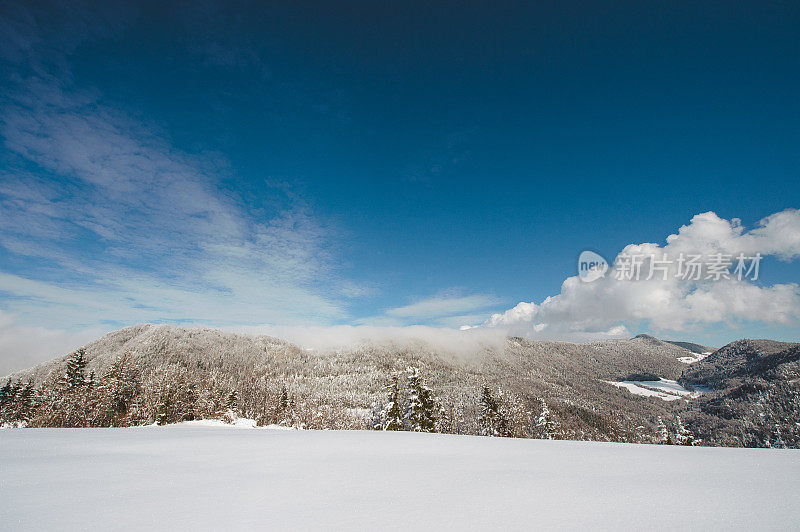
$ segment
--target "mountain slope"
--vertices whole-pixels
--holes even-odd
[[[523,338],[508,338],[501,344],[477,345],[469,351],[440,349],[421,341],[371,343],[329,352],[312,351],[272,337],[232,334],[213,329],[189,329],[166,325],[142,325],[115,331],[85,346],[86,375],[93,374],[91,392],[66,393],[63,382],[69,355],[18,374],[15,378],[34,379],[42,407],[29,417],[30,426],[91,426],[148,424],[220,416],[229,408],[261,424],[275,423],[312,428],[371,428],[387,401],[386,387],[398,374],[402,407],[407,407],[406,368],[417,367],[439,405],[437,430],[462,434],[481,434],[481,396],[484,385],[498,398],[509,435],[645,442],[656,441],[658,419],[662,419],[670,430],[678,429],[678,414],[708,443],[722,442],[729,445],[765,443],[762,434],[745,426],[746,438],[704,429],[726,424],[723,410],[713,407],[716,392],[700,398],[687,395],[671,402],[633,394],[610,383],[637,381],[638,390],[657,378],[680,380],[688,386],[709,384],[727,371],[767,372],[776,364],[782,367],[790,360],[768,358],[784,345],[770,342],[753,344],[763,363],[757,366],[742,365],[749,351],[732,344],[690,367],[680,360],[693,355],[692,348],[644,335],[630,339],[585,343],[531,341]],[[545,405],[557,428],[545,433],[540,421]],[[731,395],[723,403],[745,403]]]
[[[743,340],[729,344],[686,370],[680,381],[687,386],[706,386],[712,390],[695,402],[695,411],[690,415],[691,422],[698,432],[721,442],[735,442],[750,446],[800,447],[800,344],[760,340]]]
[[[518,435],[531,435],[544,399],[558,420],[560,436],[581,439],[649,439],[659,415],[667,417],[672,407],[662,401],[638,397],[603,382],[623,380],[632,374],[646,372],[673,379],[679,378],[684,365],[677,360],[689,352],[677,346],[645,338],[578,344],[562,342],[539,342],[509,337],[502,346],[489,345],[470,352],[445,352],[422,342],[371,344],[328,353],[310,351],[271,337],[231,334],[212,329],[189,329],[165,325],[142,325],[115,331],[86,346],[87,374],[93,372],[98,379],[107,374],[120,356],[133,374],[140,393],[125,414],[122,424],[150,423],[164,416],[170,421],[217,415],[234,391],[240,413],[264,423],[281,422],[319,428],[368,428],[386,398],[384,388],[395,373],[403,374],[408,366],[418,366],[444,409],[448,432],[477,434],[481,389],[485,383],[506,402]],[[17,376],[54,386],[65,370],[68,355],[24,372]]]
[[[713,388],[723,388],[727,386],[730,379],[752,373],[767,358],[799,344],[764,340],[740,340],[727,345],[713,353],[706,358],[686,369],[683,376],[684,381],[692,384],[706,386]]]

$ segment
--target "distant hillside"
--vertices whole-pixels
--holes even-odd
[[[678,428],[678,415],[708,426],[708,420],[693,414],[702,399],[684,394],[680,400],[668,402],[641,383],[630,391],[608,383],[670,379],[703,386],[714,380],[705,374],[735,348],[727,346],[704,361],[686,365],[701,346],[663,341],[645,334],[629,339],[586,343],[548,342],[512,337],[500,346],[488,346],[470,354],[445,352],[421,341],[362,345],[330,352],[315,352],[272,337],[234,334],[212,329],[189,329],[166,325],[140,325],[113,332],[85,346],[85,374],[92,383],[78,411],[90,403],[95,410],[88,415],[42,409],[27,422],[30,426],[91,425],[132,425],[220,416],[229,408],[262,424],[276,423],[314,428],[371,428],[387,403],[387,386],[397,374],[404,408],[409,391],[406,370],[416,366],[438,403],[437,430],[463,434],[481,434],[481,398],[486,385],[508,418],[507,433],[525,437],[542,436],[540,423],[545,404],[561,438],[650,442],[657,439],[659,417],[672,430]],[[38,395],[57,402],[71,355],[67,355],[15,375],[23,383],[32,378]],[[124,388],[125,401],[103,396],[116,387]],[[765,344],[760,352],[777,351],[777,343]],[[707,444],[715,441],[713,434],[704,433]]]
[[[678,378],[685,366],[677,361],[690,350],[644,335],[629,339],[583,343],[536,341],[515,337],[509,338],[504,348],[499,350],[489,347],[475,354],[463,355],[439,351],[423,341],[374,343],[328,353],[304,349],[294,344],[268,336],[235,334],[211,328],[185,328],[169,325],[144,324],[125,328],[109,333],[84,347],[89,369],[102,373],[118,356],[129,354],[144,368],[152,369],[171,364],[177,364],[189,367],[224,369],[234,373],[266,363],[277,364],[284,363],[304,372],[308,370],[303,364],[312,359],[329,360],[355,354],[366,359],[394,353],[409,353],[444,363],[478,365],[501,361],[507,364],[516,359],[515,355],[525,354],[527,362],[545,374],[551,373],[552,367],[567,366],[571,372],[607,379],[623,378],[630,373],[652,371],[666,378]],[[72,353],[68,353],[51,361],[17,373],[17,377],[42,379],[63,365]]]
[[[731,378],[746,376],[754,371],[763,364],[766,358],[786,350],[798,344],[766,340],[740,340],[727,345],[701,361],[693,365],[684,372],[683,380],[689,383],[716,388],[725,388]]]
[[[710,391],[695,402],[696,410],[692,420],[701,433],[714,436],[721,441],[739,441],[748,446],[772,445],[797,447],[800,443],[800,344],[761,340],[741,340],[725,346],[703,360],[687,368],[681,380],[686,386],[708,387]]]
[[[696,354],[701,354],[716,352],[716,348],[690,342],[676,341],[664,340],[667,342],[677,346],[688,350]]]

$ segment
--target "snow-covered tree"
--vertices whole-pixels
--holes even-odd
[[[14,405],[18,391],[17,383],[12,382],[10,377],[0,389],[0,423],[11,421],[13,417],[13,411]]]
[[[540,398],[541,404],[541,411],[535,422],[536,432],[538,437],[544,439],[554,439],[557,437],[558,429],[558,425],[554,419],[552,414],[545,400]]]
[[[0,389],[0,407],[12,403],[14,395],[13,391],[12,380],[10,377]]]
[[[158,425],[167,425],[173,421],[174,411],[174,405],[172,399],[170,395],[166,395],[159,404],[156,421]]]
[[[236,411],[238,407],[238,392],[234,389],[230,391],[227,397],[225,406],[228,411]]]
[[[34,404],[34,384],[32,380],[29,380],[25,385],[20,388],[14,403],[14,417],[16,421],[23,422],[27,422],[30,418],[33,412]]]
[[[34,406],[34,385],[31,379],[24,386],[19,378],[13,382],[10,378],[0,390],[0,423],[24,424],[28,421],[32,413]]]
[[[407,385],[409,393],[408,407],[405,417],[408,423],[410,430],[421,432],[435,432],[437,418],[439,409],[433,396],[433,392],[425,383],[419,373],[419,369],[415,367],[408,367]]]
[[[274,423],[284,425],[291,426],[294,422],[294,403],[288,392],[286,385],[283,384],[279,393],[274,412]]]
[[[117,358],[100,380],[98,387],[99,397],[99,424],[106,426],[128,426],[137,414],[138,406],[137,398],[141,391],[141,384],[140,373],[127,354]]]
[[[87,382],[85,374],[87,363],[85,356],[85,351],[80,349],[71,356],[67,362],[65,373],[62,382],[68,390],[72,391],[84,386]]]
[[[670,433],[666,425],[661,416],[657,417],[657,443],[660,444],[672,445],[673,443]]]
[[[373,426],[376,430],[393,431],[403,430],[403,414],[400,396],[399,385],[399,377],[397,373],[393,373],[391,382],[385,389],[388,395],[386,404],[379,413]]]
[[[479,407],[479,415],[478,422],[480,433],[486,436],[509,436],[509,422],[501,402],[492,392],[491,388],[487,385],[484,385],[482,391]]]
[[[680,417],[681,416],[677,416],[676,426],[676,436],[675,441],[677,445],[682,445],[691,446],[696,444],[695,439],[691,431],[684,426]]]

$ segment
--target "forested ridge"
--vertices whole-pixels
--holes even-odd
[[[729,346],[691,367],[677,360],[691,352],[686,347],[648,337],[583,344],[507,339],[504,349],[488,346],[475,354],[440,353],[423,343],[371,345],[325,353],[313,352],[271,337],[235,335],[214,330],[145,325],[118,330],[64,357],[6,378],[0,389],[0,417],[6,427],[112,427],[176,423],[201,419],[253,419],[260,426],[275,425],[311,429],[357,429],[402,430],[511,437],[746,446],[798,446],[797,348],[787,344],[767,343],[756,377],[739,367],[734,387],[713,380],[739,362]],[[716,386],[698,398],[669,402],[635,395],[605,383],[643,375],[679,379],[688,386]]]

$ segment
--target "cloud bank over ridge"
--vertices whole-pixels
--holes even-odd
[[[646,322],[652,329],[664,331],[690,331],[714,324],[732,326],[749,321],[788,326],[796,325],[800,319],[800,287],[795,283],[763,285],[751,278],[735,276],[717,279],[705,272],[697,279],[681,276],[679,259],[699,255],[706,258],[722,255],[735,263],[740,254],[751,258],[758,253],[787,261],[800,257],[800,210],[788,209],[763,218],[756,228],[746,231],[738,219],[725,220],[713,212],[699,213],[667,239],[664,245],[649,243],[627,245],[615,258],[607,274],[594,282],[584,282],[577,276],[568,277],[563,283],[559,294],[547,298],[540,303],[522,302],[505,312],[492,315],[482,326],[506,330],[509,334],[552,338],[624,336],[630,334],[629,326]],[[632,256],[646,257],[640,264],[640,279],[617,278],[616,272],[624,271],[623,261],[629,261]]]

